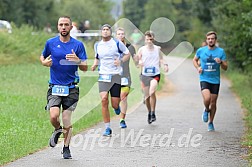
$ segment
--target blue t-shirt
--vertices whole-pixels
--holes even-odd
[[[226,55],[224,49],[217,47],[215,49],[211,50],[208,49],[208,46],[206,46],[199,48],[196,52],[196,57],[200,59],[201,67],[203,70],[201,74],[200,75],[200,81],[205,81],[214,84],[220,84],[220,64],[216,63],[215,58],[220,58],[220,60],[225,61],[226,61]]]
[[[82,42],[75,39],[71,37],[69,41],[65,43],[61,42],[59,36],[57,36],[47,40],[43,51],[42,54],[45,58],[51,55],[52,62],[52,66],[50,68],[50,78],[49,83],[51,84],[58,85],[62,85],[66,86],[79,81],[78,70],[78,66],[76,63],[66,60],[66,54],[71,54],[73,49],[79,58],[84,62],[87,58],[85,48]]]

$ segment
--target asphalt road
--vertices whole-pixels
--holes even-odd
[[[110,138],[101,136],[104,129],[103,122],[73,137],[71,150],[73,159],[67,160],[62,159],[61,150],[63,145],[61,144],[55,148],[48,148],[20,159],[14,162],[7,164],[6,167],[18,166],[27,167],[58,166],[62,167],[77,166],[120,167],[118,166],[127,167],[169,167],[167,166],[180,167],[186,166],[193,167],[233,167],[248,166],[248,162],[243,158],[246,153],[246,149],[242,148],[240,143],[244,133],[243,112],[239,102],[230,89],[230,82],[222,78],[217,112],[215,119],[215,132],[207,132],[207,124],[202,122],[201,116],[203,109],[203,105],[199,87],[198,76],[192,64],[192,60],[187,60],[167,76],[168,82],[164,90],[158,97],[157,105],[156,109],[157,121],[150,125],[147,122],[147,112],[145,107],[142,103],[132,112],[127,115],[127,120],[128,128],[124,130],[120,130],[117,116],[112,120],[111,124],[113,131],[113,136]],[[170,68],[177,59],[169,59]]]

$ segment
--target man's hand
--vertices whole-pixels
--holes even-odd
[[[198,67],[197,69],[199,74],[201,74],[203,70],[202,71],[202,67]]]
[[[47,67],[51,67],[52,66],[52,62],[51,55],[48,56],[48,57],[41,61],[42,65]]]
[[[98,65],[94,64],[91,66],[91,71],[95,71]]]
[[[121,60],[118,58],[117,57],[114,61],[114,65],[116,66],[120,66],[121,64]]]
[[[75,53],[73,49],[72,48],[72,53],[71,54],[67,54],[66,57],[67,60],[74,62],[77,64],[80,64],[81,62],[81,61]]]
[[[222,62],[223,61],[219,58],[218,58],[213,59],[217,62],[215,63],[221,64]]]
[[[168,64],[164,64],[164,72],[166,72],[166,74],[169,70]]]

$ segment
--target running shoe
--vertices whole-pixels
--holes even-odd
[[[147,119],[148,124],[151,124],[152,122],[152,116],[149,112],[148,114],[148,121]]]
[[[214,126],[212,122],[211,121],[208,125],[208,131],[215,131],[215,130]]]
[[[112,132],[111,128],[106,128],[106,129],[103,134],[103,136],[108,136],[109,138],[112,134]]]
[[[65,159],[71,159],[72,158],[71,155],[69,147],[63,147],[63,151],[62,152],[64,160]]]
[[[60,136],[63,132],[63,130],[61,126],[60,127],[60,128],[54,131],[52,134],[51,138],[49,139],[49,143],[50,147],[55,147],[58,142],[58,140]]]
[[[157,121],[156,120],[156,115],[153,113],[151,116],[151,122]]]
[[[206,111],[206,108],[203,112],[202,117],[203,122],[208,122],[208,116],[209,112]]]
[[[120,127],[123,128],[127,128],[127,126],[125,120],[121,120],[120,123]]]

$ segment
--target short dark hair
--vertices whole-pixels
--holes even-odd
[[[112,35],[112,27],[108,24],[104,24],[103,26],[102,24],[101,31],[104,27],[108,27]]]
[[[209,31],[206,35],[206,37],[213,34],[215,35],[215,39],[217,39],[217,33],[214,31]]]
[[[71,25],[72,25],[72,21],[70,17],[71,16],[60,16],[59,19],[62,18],[66,18],[70,20]]]
[[[154,33],[151,31],[146,31],[145,33],[145,37],[146,36],[150,37],[154,39]]]
[[[107,28],[111,29],[111,26],[109,24],[106,24],[102,25],[101,29],[105,28],[103,27],[109,27]]]

